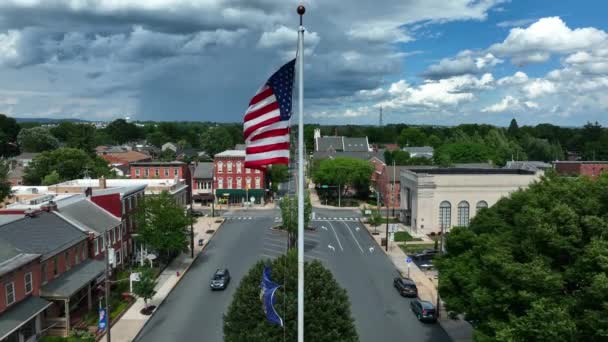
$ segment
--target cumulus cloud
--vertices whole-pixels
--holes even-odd
[[[529,78],[528,77],[526,73],[519,71],[517,71],[514,75],[505,77],[498,80],[497,84],[501,86],[504,85],[514,85],[523,84],[527,82]]]
[[[292,48],[296,43],[298,34],[297,30],[282,25],[273,30],[274,31],[263,32],[258,42],[258,47],[264,48],[285,47]],[[304,41],[305,47],[310,47],[314,48],[320,41],[319,35],[315,32],[306,32]]]
[[[484,108],[481,111],[485,113],[500,113],[510,111],[520,111],[526,109],[536,109],[540,106],[538,104],[532,101],[524,101],[522,102],[518,99],[510,95],[506,95],[500,102]]]
[[[503,62],[501,59],[497,58],[491,53],[480,54],[468,50],[460,52],[455,58],[449,58],[443,59],[437,64],[431,65],[423,75],[425,77],[433,79],[439,79],[468,74],[476,75],[487,71],[499,64]]]
[[[553,53],[565,54],[579,50],[591,48],[600,44],[605,44],[608,38],[606,32],[592,27],[571,29],[565,23],[560,17],[549,17],[540,19],[536,22],[526,28],[515,28],[511,29],[509,34],[503,42],[492,45],[489,49],[489,51],[499,56],[511,57],[514,64],[537,63],[547,61]]]
[[[556,84],[548,80],[542,79],[535,79],[528,83],[523,86],[524,91],[529,98],[537,98],[547,94],[551,94],[556,92],[557,90]]]

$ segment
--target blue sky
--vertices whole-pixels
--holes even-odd
[[[386,122],[448,125],[474,122],[507,125],[513,116],[526,125],[546,122],[561,125],[581,125],[594,120],[608,126],[608,27],[602,15],[608,11],[608,3],[602,1],[490,0],[352,0],[347,7],[342,0],[308,0],[305,21],[307,31],[305,51],[306,71],[306,121],[328,123],[375,124],[382,106]],[[108,120],[124,117],[141,120],[240,121],[251,96],[270,74],[294,55],[298,1],[272,0],[88,0],[5,0],[0,3],[0,71],[4,81],[0,88],[0,113],[18,117],[70,117],[94,120]]]

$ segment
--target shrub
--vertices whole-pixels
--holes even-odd
[[[396,232],[394,235],[394,240],[397,242],[405,242],[413,240],[413,238],[409,233],[404,231],[399,231],[401,232]]]

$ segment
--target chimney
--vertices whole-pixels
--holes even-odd
[[[101,176],[99,179],[99,188],[102,189],[106,189],[106,180],[104,176]]]

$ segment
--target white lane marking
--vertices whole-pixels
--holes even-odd
[[[374,247],[369,247],[369,252],[372,253],[374,252]]]
[[[363,254],[364,252],[356,237],[350,228],[350,227],[346,222],[342,222],[347,228],[347,229],[351,234],[357,245],[361,251]]]
[[[321,226],[322,229],[327,231],[328,230],[327,227],[323,226]]]
[[[264,241],[263,244],[264,246],[277,247],[282,248],[286,248],[287,246],[287,244],[285,243],[279,244],[281,243],[276,243]]]
[[[328,248],[331,249],[334,253],[335,251],[335,247],[334,247],[330,244],[328,244]]]
[[[358,227],[355,228],[357,232],[361,229]]]
[[[279,256],[273,256],[265,254],[259,254],[262,256],[267,258],[274,259],[278,257]]]
[[[343,251],[343,248],[340,241],[334,228],[332,223],[329,220],[328,222],[330,225],[338,243],[341,250]]]
[[[284,248],[277,250],[275,246],[275,248],[267,247],[262,248],[262,250],[266,252],[278,253],[282,254],[286,252],[287,250],[288,249]]]

